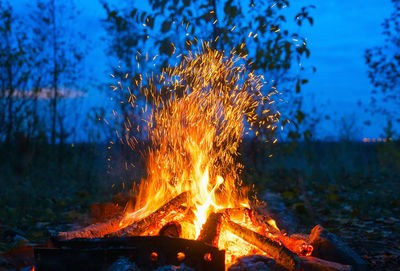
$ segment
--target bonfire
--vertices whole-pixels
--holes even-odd
[[[148,77],[144,76],[134,84],[145,92],[147,103],[151,105],[142,131],[145,131],[149,146],[145,155],[147,175],[141,180],[134,205],[109,220],[74,231],[59,233],[59,238],[66,240],[77,238],[100,238],[139,236],[166,236],[200,241],[225,251],[225,267],[227,268],[236,262],[240,257],[248,255],[262,255],[275,259],[277,264],[288,270],[300,270],[303,256],[309,256],[314,249],[306,240],[291,238],[279,229],[275,221],[267,213],[262,213],[248,197],[248,190],[240,180],[242,166],[238,161],[238,149],[244,134],[249,133],[257,137],[259,129],[268,129],[272,132],[278,126],[280,114],[273,106],[273,95],[278,92],[274,89],[267,95],[263,95],[263,78],[246,69],[246,58],[237,56],[232,50],[227,57],[224,52],[211,49],[206,42],[199,51],[183,57],[179,64],[164,70],[160,75]],[[135,129],[127,119],[125,134],[120,139],[134,151],[139,140],[129,134],[129,129]],[[136,99],[132,94],[128,101],[135,107]],[[177,255],[178,259],[184,260],[184,255]],[[150,255],[156,259],[157,253]]]

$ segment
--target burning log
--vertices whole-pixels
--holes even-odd
[[[107,237],[135,236],[139,236],[144,232],[150,227],[156,224],[171,212],[175,210],[179,210],[180,206],[187,201],[188,195],[189,192],[183,192],[165,204],[157,210],[146,217],[124,228],[114,232],[108,234]]]
[[[62,239],[66,239],[67,240],[75,238],[95,238],[102,237],[118,229],[120,222],[124,217],[124,214],[118,214],[112,218],[102,223],[93,224],[89,226],[79,230],[68,232],[62,232],[58,233],[58,237]]]
[[[249,215],[252,222],[252,223],[257,225],[263,227],[270,233],[276,235],[282,235],[281,231],[277,228],[275,220],[271,217],[269,215],[263,214],[256,210],[252,209],[253,210],[249,210]]]
[[[160,236],[177,237],[181,237],[182,233],[182,227],[178,222],[174,221],[168,223],[162,227],[158,235]]]
[[[244,207],[240,207],[236,208],[227,208],[220,211],[222,213],[226,214],[229,219],[233,221],[244,221],[249,220],[255,227],[259,227],[263,229],[263,230],[275,235],[281,235],[281,232],[276,228],[272,225],[271,226],[270,221],[273,221],[273,219],[267,215],[261,213],[255,210],[252,210],[248,208]]]
[[[299,270],[301,260],[298,256],[283,245],[283,244],[257,233],[229,220],[223,225],[231,232],[246,241],[256,246],[265,252],[276,260],[278,264],[279,264],[291,271],[295,271]]]
[[[197,240],[199,240],[203,241],[208,244],[218,247],[218,243],[223,220],[224,220],[224,214],[220,213],[213,213],[208,216],[206,223],[203,226],[202,230]]]
[[[300,256],[309,256],[312,254],[313,250],[313,246],[308,243],[307,241],[300,239],[293,238],[292,236],[287,236],[281,235],[276,237],[286,246],[286,247]]]

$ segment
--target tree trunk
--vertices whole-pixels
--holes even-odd
[[[50,9],[51,11],[52,21],[53,25],[52,30],[53,42],[52,46],[53,52],[53,83],[52,81],[53,87],[53,95],[51,105],[52,122],[51,133],[51,142],[54,148],[55,144],[56,138],[56,128],[57,114],[58,92],[58,72],[57,51],[58,51],[57,44],[57,34],[56,15],[56,11],[55,0],[52,0],[50,4],[51,4],[52,8]]]

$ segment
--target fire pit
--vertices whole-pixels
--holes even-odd
[[[224,252],[216,248],[197,241],[178,238],[172,238],[164,236],[138,236],[134,237],[81,239],[65,240],[53,239],[51,243],[48,247],[35,249],[35,254],[36,270],[112,270],[113,266],[122,265],[126,268],[134,266],[141,270],[153,270],[163,266],[171,265],[176,266],[183,265],[196,270],[224,270]]]
[[[134,84],[145,93],[152,106],[143,130],[149,144],[145,153],[147,177],[140,182],[134,207],[103,222],[70,232],[60,232],[54,242],[54,248],[41,248],[36,250],[37,270],[51,270],[54,262],[74,269],[86,263],[85,270],[109,268],[120,261],[130,261],[143,270],[152,270],[167,264],[175,266],[181,264],[196,270],[223,270],[228,267],[234,270],[253,270],[249,267],[237,267],[246,264],[244,259],[253,255],[261,255],[247,261],[260,260],[279,270],[351,270],[351,266],[332,263],[310,257],[313,252],[313,246],[308,238],[295,238],[287,235],[279,229],[274,219],[262,212],[248,199],[247,190],[240,181],[240,173],[242,166],[238,161],[238,150],[243,134],[251,132],[256,137],[260,128],[276,130],[280,114],[273,106],[272,96],[276,90],[265,96],[261,92],[263,78],[245,70],[245,60],[235,56],[233,50],[228,57],[204,44],[201,52],[187,56],[176,67],[166,69],[161,75],[148,77],[144,75],[139,81],[133,80]],[[118,134],[121,142],[134,149],[139,140],[130,134],[132,128],[140,131],[126,119],[125,130]],[[129,102],[135,107],[135,96],[130,95]],[[342,246],[336,250],[343,251]]]
[[[243,207],[239,208],[228,208],[209,215],[197,239],[197,240],[215,247],[222,245],[228,248],[227,263],[233,262],[238,257],[245,255],[254,254],[269,255],[276,259],[278,264],[289,270],[298,270],[300,266],[300,259],[297,255],[302,255],[306,256],[312,254],[312,246],[308,244],[303,240],[297,240],[283,235],[276,226],[275,221],[269,217],[247,208]],[[116,231],[114,227],[119,226],[120,222],[123,217],[119,215],[103,223],[95,224],[80,230],[69,232],[61,232],[58,237],[67,240],[77,240],[74,238],[89,238],[108,237],[114,240],[118,237],[122,237],[144,235],[164,235],[177,238],[181,237],[182,233],[182,224],[194,218],[194,213],[183,206],[189,196],[189,192],[184,192],[171,200],[150,215],[127,226]]]

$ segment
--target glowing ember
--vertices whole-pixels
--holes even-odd
[[[182,227],[182,238],[195,239],[199,236],[203,226],[210,214],[229,208],[238,208],[249,207],[246,188],[242,186],[239,176],[242,166],[237,160],[238,148],[244,134],[256,130],[255,136],[259,128],[275,129],[280,116],[269,106],[274,102],[269,99],[276,91],[266,96],[261,94],[262,78],[246,70],[244,58],[237,57],[232,51],[228,57],[223,53],[209,48],[207,44],[203,44],[202,52],[185,56],[179,65],[167,69],[159,75],[144,79],[137,83],[137,87],[144,89],[148,101],[152,106],[144,128],[150,146],[146,155],[147,178],[141,181],[136,204],[133,210],[128,211],[119,226],[123,228],[149,215],[181,193],[188,191],[189,196],[185,205],[187,212],[176,211],[169,214],[146,230],[142,235],[156,235],[160,229],[170,221],[178,221]],[[262,250],[241,239],[222,227],[219,237],[218,247],[227,251],[226,262],[229,266],[240,256],[251,254],[265,254]],[[233,221],[260,234],[273,236],[265,227],[255,224],[245,211],[236,216],[230,216]],[[134,149],[137,139],[127,136],[120,139]],[[267,222],[276,232],[280,232],[273,219]],[[132,95],[129,100],[134,107],[136,98]],[[126,127],[130,127],[129,119]]]

